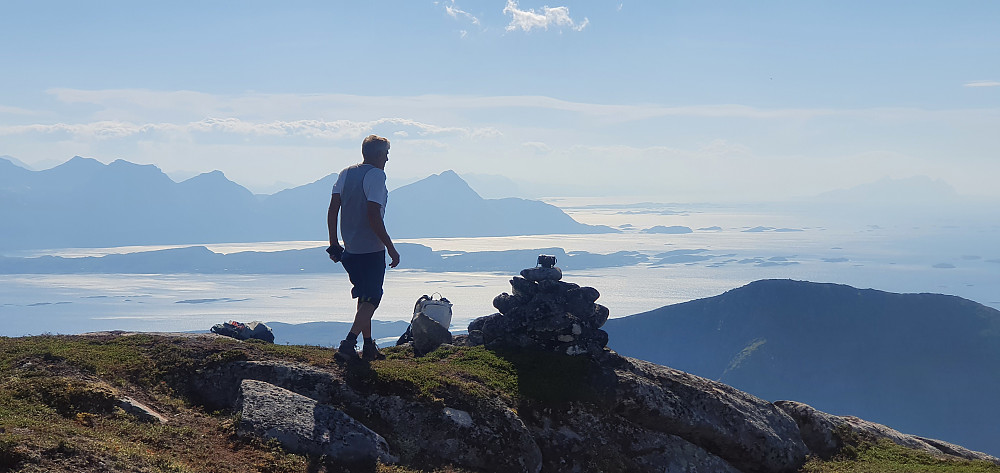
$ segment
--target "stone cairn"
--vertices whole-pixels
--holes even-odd
[[[562,281],[562,271],[554,265],[556,257],[540,255],[538,267],[525,269],[511,280],[512,294],[503,293],[495,297],[492,304],[500,312],[476,319],[469,324],[468,344],[483,345],[490,349],[528,348],[574,355],[602,353],[608,341],[608,334],[599,328],[608,320],[609,309],[594,302],[600,297],[596,289]]]

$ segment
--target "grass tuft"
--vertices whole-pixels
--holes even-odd
[[[816,458],[811,459],[801,468],[801,473],[1000,473],[1000,466],[988,462],[963,460],[950,457],[937,457],[924,452],[899,446],[885,439],[875,441],[865,440],[856,445],[851,445],[829,461],[823,461]]]

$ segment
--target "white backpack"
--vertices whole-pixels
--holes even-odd
[[[419,298],[415,305],[413,317],[414,319],[421,313],[433,320],[437,322],[446,329],[450,327],[452,316],[452,303],[438,293],[434,293],[438,298],[434,300],[433,296],[424,295]]]

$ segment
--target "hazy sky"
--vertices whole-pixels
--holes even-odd
[[[640,1],[501,0],[97,2],[0,1],[0,153],[43,168],[80,154],[106,162],[116,159],[155,164],[178,179],[214,169],[257,191],[273,191],[275,183],[308,183],[360,159],[360,139],[372,132],[393,140],[387,172],[394,178],[417,178],[448,169],[535,181],[559,191],[572,187],[595,196],[634,193],[674,200],[790,197],[894,177],[925,175],[943,179],[967,195],[1000,195],[1000,1]]]

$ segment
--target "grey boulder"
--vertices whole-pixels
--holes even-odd
[[[134,416],[141,421],[151,423],[167,423],[168,421],[165,417],[150,407],[129,397],[123,397],[118,400],[117,406],[127,413]]]
[[[252,380],[242,380],[238,405],[241,416],[237,431],[241,435],[278,440],[289,452],[311,455],[324,455],[332,462],[345,465],[374,465],[378,459],[389,464],[398,460],[389,453],[387,442],[379,435],[332,406],[321,404],[312,399],[262,381]]]
[[[434,350],[443,344],[449,344],[453,342],[453,337],[447,327],[443,327],[441,324],[422,313],[415,315],[411,322],[411,332],[415,352],[419,354],[425,354]]]
[[[651,430],[672,434],[706,450],[744,473],[765,472],[796,472],[804,462],[809,451],[801,439],[797,423],[787,414],[770,403],[726,385],[670,368],[631,358],[624,358],[625,362],[615,370],[617,395],[615,411],[627,419]]]

